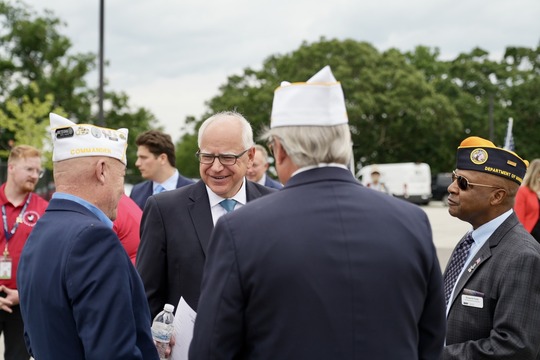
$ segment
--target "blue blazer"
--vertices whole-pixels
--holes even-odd
[[[279,190],[279,189],[283,188],[283,185],[279,182],[272,179],[267,173],[265,181],[265,186]]]
[[[140,183],[134,185],[131,191],[130,196],[139,207],[143,210],[147,200],[153,193],[153,181],[147,180]],[[194,183],[194,181],[179,174],[179,175],[176,187],[177,188]]]
[[[348,170],[335,167],[325,167],[301,172],[290,179],[283,189],[270,196],[260,198],[218,220],[210,242],[189,358],[200,360],[213,359],[308,359],[312,360],[369,359],[402,360],[417,359],[438,360],[442,350],[445,332],[445,310],[441,271],[432,239],[430,224],[424,211],[415,205],[368,189],[359,184]]]
[[[141,280],[115,233],[98,219],[95,215],[83,206],[72,201],[60,199],[52,199],[43,217],[37,223],[27,241],[20,259],[17,282],[20,299],[20,307],[25,327],[25,338],[29,352],[34,358],[46,360],[71,359],[159,359],[150,331],[151,321],[149,309]]]

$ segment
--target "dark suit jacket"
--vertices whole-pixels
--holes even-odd
[[[128,256],[115,233],[98,219],[95,215],[83,206],[72,201],[52,198],[43,217],[39,220],[27,241],[22,253],[17,280],[22,314],[25,326],[25,336],[28,348],[36,359],[50,360],[67,359],[159,359],[150,330],[151,318],[142,283]]]
[[[153,193],[153,181],[148,180],[134,185],[131,191],[130,196],[143,211],[147,200]],[[189,185],[194,183],[194,181],[179,174],[179,178],[178,179],[176,189],[184,186]]]
[[[218,220],[210,244],[190,355],[194,359],[325,359],[378,359],[391,360],[424,359],[438,360],[442,350],[445,330],[445,312],[441,273],[426,214],[417,206],[368,189],[359,184],[348,170],[329,166],[301,172],[290,179],[283,189],[270,196],[261,198]]]
[[[467,266],[463,276],[458,280],[447,319],[448,324],[446,344],[442,360],[458,359],[462,360],[469,359],[512,359],[527,360],[540,359],[540,245],[520,224],[515,214],[512,214],[492,235]],[[473,296],[482,297],[483,308],[462,305],[463,295],[471,295],[471,290],[475,292]]]
[[[197,309],[203,268],[206,256],[206,249],[214,226],[206,186],[202,180],[194,184],[171,191],[161,193],[149,198],[143,214],[141,225],[141,239],[136,264],[144,284],[151,311],[153,316],[163,309],[164,304],[168,303],[177,306],[181,295],[193,309]],[[246,189],[247,201],[250,201],[275,190],[247,181]]]
[[[267,174],[265,180],[265,186],[272,188],[278,189],[278,190],[282,188],[283,186],[280,182],[276,181],[273,179]]]

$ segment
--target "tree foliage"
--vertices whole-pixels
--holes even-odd
[[[19,144],[25,144],[33,146],[39,149],[46,148],[51,149],[46,123],[42,119],[47,116],[52,111],[62,114],[63,110],[59,108],[53,108],[53,96],[48,94],[43,102],[37,98],[25,95],[19,100],[11,98],[6,101],[4,105],[10,116],[8,116],[4,110],[0,109],[0,131],[5,132],[11,132],[14,136],[12,140],[14,145]],[[0,149],[0,156],[7,158],[9,154],[8,149]],[[35,92],[39,91],[36,84],[31,84],[31,89]]]
[[[51,12],[47,11],[42,14],[38,14],[22,2],[0,1],[0,107],[4,121],[16,122],[23,118],[35,123],[36,129],[45,129],[48,124],[48,112],[54,109],[61,109],[63,115],[78,123],[97,124],[97,89],[89,87],[85,78],[97,67],[97,56],[92,53],[84,53],[72,54],[72,42],[61,32],[65,24]],[[153,128],[158,128],[155,116],[144,108],[131,108],[127,94],[121,92],[105,91],[105,106],[104,112],[107,127],[127,127],[130,131],[128,154],[127,181],[140,181],[139,171],[134,168],[136,157],[135,137],[141,132]],[[9,150],[9,143],[20,143],[35,140],[37,145],[45,140],[24,137],[29,130],[30,122],[21,127],[5,127],[0,134],[0,149]]]
[[[305,42],[291,53],[270,55],[259,68],[245,68],[241,73],[230,76],[220,88],[218,95],[206,101],[207,112],[199,118],[187,117],[186,122],[189,129],[177,144],[177,166],[184,175],[198,177],[198,164],[193,154],[197,151],[197,130],[204,119],[219,111],[235,110],[245,115],[257,135],[269,124],[274,91],[283,80],[295,82],[305,81],[325,65],[330,65],[337,79],[341,81],[344,90],[356,161],[361,164],[415,161],[429,162],[433,172],[448,171],[454,167],[455,148],[465,136],[474,135],[490,138],[498,145],[503,145],[508,117],[514,119],[514,138],[517,152],[525,158],[540,157],[540,143],[531,136],[540,132],[540,48],[508,47],[502,59],[493,59],[487,51],[477,47],[450,60],[441,60],[439,49],[419,46],[409,53],[393,49],[380,51],[367,42],[322,38],[312,43]],[[87,85],[86,78],[96,67],[96,55],[92,53],[73,54],[71,41],[61,32],[65,24],[50,11],[39,15],[23,3],[0,0],[0,149],[9,149],[9,143],[31,142],[42,145],[41,137],[48,122],[47,111],[55,110],[78,122],[94,124],[97,110],[97,90]],[[105,91],[105,118],[108,127],[127,127],[130,131],[128,154],[128,182],[140,181],[139,172],[134,167],[136,156],[135,137],[149,128],[158,128],[156,118],[147,109],[130,107],[127,95],[121,92]]]
[[[220,87],[219,94],[207,102],[208,112],[199,119],[191,119],[195,131],[206,117],[216,112],[234,109],[244,114],[253,126],[255,134],[260,134],[263,127],[269,125],[273,93],[282,80],[297,82],[305,81],[326,65],[330,65],[336,78],[341,81],[345,94],[347,110],[352,134],[355,159],[361,164],[419,161],[429,163],[433,172],[450,171],[454,166],[456,149],[462,139],[470,134],[490,138],[498,145],[502,145],[508,117],[514,117],[514,134],[517,151],[525,157],[540,156],[539,143],[530,139],[531,130],[538,134],[540,117],[539,94],[539,49],[509,48],[501,61],[492,60],[486,51],[478,48],[458,56],[454,60],[443,61],[437,48],[418,46],[414,51],[403,53],[396,49],[381,52],[368,43],[351,40],[322,39],[312,43],[304,42],[298,49],[288,54],[268,56],[260,69],[245,68],[242,74],[230,76],[225,84]],[[184,159],[183,151],[193,154],[196,150],[195,132],[184,135],[178,157]],[[186,164],[186,172],[192,176],[195,168]],[[494,126],[490,126],[490,112]]]

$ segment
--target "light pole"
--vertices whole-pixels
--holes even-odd
[[[104,78],[103,74],[104,70],[104,0],[100,0],[100,8],[99,31],[99,73],[98,104],[98,125],[105,126],[104,114],[103,107],[104,89],[103,91],[104,83]]]

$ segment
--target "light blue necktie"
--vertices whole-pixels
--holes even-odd
[[[227,213],[231,212],[234,208],[237,202],[233,199],[225,199],[220,202],[220,204],[227,212]]]
[[[166,190],[165,189],[162,185],[157,185],[153,193],[154,194],[158,194]]]

